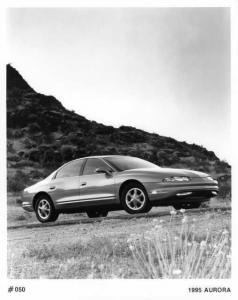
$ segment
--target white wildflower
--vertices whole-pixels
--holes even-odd
[[[186,217],[188,216],[184,216],[182,220],[182,223],[186,223],[188,218]]]
[[[171,210],[170,213],[172,215],[176,215],[178,213],[174,210]]]
[[[179,275],[183,272],[179,269],[174,269],[172,272],[173,275]]]
[[[206,244],[206,241],[204,240],[200,242],[200,248],[205,248]]]
[[[130,245],[129,248],[132,252],[135,248],[133,245]]]
[[[155,228],[157,230],[161,229],[163,227],[160,225],[156,225]]]
[[[185,213],[185,209],[180,209],[180,211],[183,215]]]
[[[222,233],[224,235],[229,234],[229,231],[225,229]]]

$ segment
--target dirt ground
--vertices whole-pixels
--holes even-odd
[[[89,278],[92,263],[106,260],[105,265],[110,266],[110,273],[107,268],[105,278],[110,277],[114,274],[119,277],[132,278],[140,278],[133,264],[133,259],[131,256],[126,243],[130,236],[137,234],[143,235],[148,231],[154,228],[156,224],[162,223],[166,227],[166,223],[175,228],[181,223],[182,214],[178,212],[171,225],[171,207],[157,208],[153,208],[148,214],[133,215],[129,215],[124,211],[112,212],[105,218],[90,219],[84,214],[61,215],[56,222],[48,224],[40,224],[32,213],[24,212],[21,207],[16,205],[14,196],[10,195],[10,199],[8,209],[8,277],[14,278]],[[220,213],[229,209],[228,205],[218,203],[214,202],[211,208],[205,209],[188,210],[186,214],[190,219],[191,222],[195,222],[198,229],[202,231],[206,220],[212,221],[211,213]],[[223,221],[227,223],[227,219],[231,217],[226,216],[215,228],[224,226]],[[107,254],[113,252],[113,259],[109,254]],[[106,257],[102,259],[102,254]]]

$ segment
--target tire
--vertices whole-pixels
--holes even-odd
[[[146,190],[145,189],[141,184],[137,183],[128,183],[130,184],[126,185],[122,191],[121,196],[121,203],[125,211],[126,211],[131,214],[141,213],[148,212],[151,208]]]
[[[108,211],[88,211],[86,212],[89,218],[105,217],[108,215]]]
[[[199,208],[201,206],[201,202],[190,202],[192,203],[188,203],[174,204],[173,206],[176,210],[183,209],[192,209]]]
[[[146,208],[145,208],[143,212],[146,213],[148,213],[152,208],[151,204],[149,202]]]
[[[42,223],[52,222],[56,221],[59,215],[60,214],[56,211],[52,201],[47,195],[42,195],[41,197],[40,195],[36,202],[35,209],[36,216],[38,220]]]

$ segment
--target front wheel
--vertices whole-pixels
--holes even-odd
[[[53,203],[49,197],[44,195],[42,196],[41,196],[37,199],[35,207],[35,211],[37,219],[42,223],[44,223],[56,221],[59,215],[59,214],[55,209]]]
[[[132,214],[148,212],[151,208],[151,206],[149,202],[147,193],[143,186],[139,184],[135,183],[130,183],[123,189],[121,197],[121,202],[123,207],[128,213]]]

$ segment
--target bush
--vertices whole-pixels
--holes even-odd
[[[55,161],[54,152],[52,149],[47,149],[44,153],[43,158],[43,162],[47,164],[51,162],[54,162]]]
[[[19,170],[18,169],[16,173],[13,177],[9,178],[8,176],[7,181],[7,188],[8,192],[17,192],[22,191],[28,184],[29,186],[29,177],[23,172]]]
[[[36,164],[32,161],[30,161],[25,159],[23,160],[22,160],[18,162],[15,163],[15,167],[18,168],[27,167],[25,166],[32,167]]]
[[[38,124],[35,122],[32,123],[28,126],[30,134],[31,133],[35,133],[40,131],[41,129],[39,125],[40,124]]]
[[[13,147],[13,143],[12,143],[8,141],[7,144],[7,151],[9,152],[13,152],[11,153],[15,152]]]
[[[20,157],[17,155],[12,155],[8,156],[7,160],[8,158],[8,161],[16,162],[20,161]]]
[[[27,149],[32,149],[30,148],[36,147],[36,143],[32,141],[28,138],[26,138],[23,143],[24,143],[24,144]]]
[[[229,175],[224,175],[217,178],[219,185],[219,197],[223,198],[224,199],[231,199],[231,176]]]
[[[44,172],[40,171],[36,169],[37,170],[32,170],[30,173],[31,178],[37,179],[45,177],[45,176]]]
[[[75,149],[74,146],[68,145],[62,145],[60,149],[60,152],[64,161],[72,160],[73,158]]]
[[[40,160],[40,158],[41,154],[39,150],[35,148],[31,149],[29,151],[25,152],[25,158],[27,158],[32,161],[37,162],[41,161]]]

